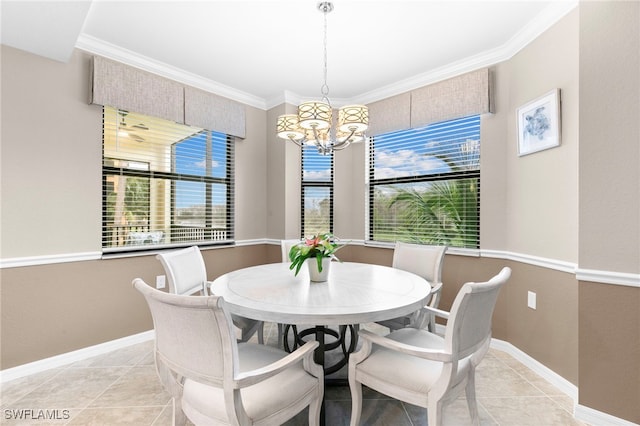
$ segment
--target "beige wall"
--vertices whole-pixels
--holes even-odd
[[[300,185],[301,155],[300,150],[295,144],[286,142],[276,136],[276,124],[278,116],[287,113],[293,113],[298,109],[288,103],[277,107],[267,111],[267,141],[268,145],[267,158],[268,176],[267,174],[268,195],[266,216],[267,220],[267,237],[273,239],[291,239],[300,237],[300,206],[301,202]]]
[[[101,215],[102,107],[89,104],[89,55],[76,50],[69,63],[64,64],[2,45],[2,214],[1,218],[2,232],[1,250],[3,259],[35,256],[101,252]],[[246,139],[236,142],[236,239],[262,239],[266,234],[267,171],[266,154],[266,116],[264,111],[247,106]]]
[[[506,63],[502,74],[507,75],[506,81],[498,80],[498,91],[502,93],[502,109],[498,104],[499,114],[505,114],[507,137],[506,154],[506,220],[505,224],[506,244],[503,249],[513,252],[576,263],[578,258],[577,220],[578,140],[578,39],[579,13],[576,9],[540,36]],[[520,157],[517,154],[516,108],[556,88],[561,89],[562,141],[559,147]]]
[[[638,98],[628,94],[638,93],[638,2],[585,2],[510,60],[494,67],[497,114],[482,117],[482,147],[481,252],[492,250],[541,257],[609,272],[638,272]],[[2,46],[2,218],[1,259],[100,251],[100,138],[101,108],[88,105],[88,55],[77,51],[66,65]],[[500,296],[494,317],[494,337],[507,340],[580,388],[580,404],[639,423],[640,375],[637,359],[640,348],[640,289],[577,281],[574,274],[510,260],[448,255],[445,261],[443,307],[449,306],[462,282],[490,277],[504,264],[513,267],[514,275]],[[137,257],[1,269],[1,369],[5,369],[150,329],[150,317],[141,299],[131,291],[131,280],[138,275],[151,282],[163,271],[152,256]],[[275,117],[291,106],[281,106],[266,112],[247,106],[247,138],[236,144],[236,239],[294,238],[299,225],[299,157],[296,148],[273,137]],[[523,157],[516,157],[515,108],[557,86],[563,90],[563,139],[561,147]],[[335,232],[343,238],[365,238],[364,145],[356,145],[337,155]],[[205,250],[209,279],[239,267],[280,260],[279,246],[260,245]],[[352,245],[340,254],[344,260],[391,264],[391,249]],[[526,291],[537,292],[538,310],[526,309]]]
[[[585,269],[604,270],[628,273],[640,273],[640,2],[583,2],[580,8],[580,142],[579,267]],[[579,286],[579,362],[580,404],[640,424],[640,288],[618,286],[584,281]]]
[[[66,65],[2,45],[2,124],[1,131],[2,149],[1,178],[2,214],[0,218],[2,236],[0,248],[3,258],[100,251],[101,215],[102,112],[100,107],[89,105],[89,57],[76,52]]]
[[[235,165],[236,169],[235,178],[235,240],[246,240],[264,238],[267,228],[267,218],[264,213],[267,208],[267,164],[265,160],[267,154],[266,115],[264,111],[246,106],[246,138],[237,142],[235,146]]]
[[[640,151],[640,47],[640,2],[585,2],[581,7],[580,48],[580,109],[580,154],[579,158],[580,176],[580,268],[640,273]]]
[[[364,143],[359,143],[351,146],[335,155],[334,186],[334,233],[342,239],[352,239],[363,240],[367,234],[365,229],[367,189],[365,185],[366,161],[366,148]]]

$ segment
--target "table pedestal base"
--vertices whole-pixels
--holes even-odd
[[[343,325],[339,326],[338,331],[324,326],[316,326],[299,332],[296,325],[285,325],[283,333],[283,340],[284,348],[287,352],[291,352],[306,342],[304,338],[313,334],[319,345],[314,356],[314,360],[317,364],[322,365],[326,376],[334,373],[338,371],[348,363],[349,355],[356,349],[358,337],[358,325]],[[329,365],[325,365],[325,352],[331,351],[341,347],[342,356],[336,363]],[[293,347],[290,347],[288,337],[291,330],[293,333]],[[327,335],[334,339],[330,342],[326,342],[325,339]],[[349,343],[347,346],[347,335],[349,335]]]

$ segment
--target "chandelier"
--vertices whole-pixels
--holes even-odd
[[[297,114],[286,114],[278,117],[276,130],[278,137],[294,142],[301,147],[305,145],[315,146],[320,154],[327,155],[334,151],[344,149],[352,143],[364,141],[365,137],[364,133],[368,126],[368,108],[363,105],[348,105],[339,109],[338,114],[337,128],[333,131],[332,107],[328,98],[329,88],[327,84],[327,14],[333,10],[333,4],[329,2],[319,2],[316,8],[324,14],[324,66],[323,71],[324,83],[321,87],[322,101],[309,101],[299,104]]]

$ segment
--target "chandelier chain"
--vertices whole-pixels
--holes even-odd
[[[323,96],[323,101],[330,105],[330,102],[328,98],[329,88],[327,82],[328,67],[327,65],[328,59],[327,61],[328,56],[327,51],[328,51],[327,46],[327,17],[328,11],[326,8],[323,10],[324,20],[324,36],[323,40],[324,50],[324,56],[323,81],[324,83],[321,88],[321,93]]]
[[[298,114],[285,114],[278,117],[276,131],[279,138],[288,140],[301,147],[308,145],[315,145],[320,155],[328,155],[336,151],[344,149],[352,143],[361,142],[367,139],[364,133],[368,127],[368,108],[363,105],[349,105],[340,108],[338,112],[337,126],[334,127],[334,123],[332,119],[332,107],[328,97],[329,87],[327,82],[328,70],[328,23],[327,14],[333,10],[332,2],[325,1],[317,4],[317,9],[323,12],[323,61],[323,83],[321,87],[322,101],[309,101],[301,103],[298,107]]]

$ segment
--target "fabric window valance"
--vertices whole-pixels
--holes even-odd
[[[169,79],[114,61],[98,56],[93,56],[93,65],[90,103],[110,106],[120,109],[148,115],[223,133],[241,138],[245,137],[245,106],[229,99],[185,85]]]
[[[187,86],[184,89],[184,123],[188,125],[215,130],[219,132],[238,137],[244,138],[246,133],[245,126],[245,106],[239,103],[223,97]]]
[[[429,85],[395,96],[369,104],[369,111],[371,126],[367,133],[371,135],[381,134],[411,128],[415,128],[438,122],[474,115],[494,112],[491,73],[487,67]]]

